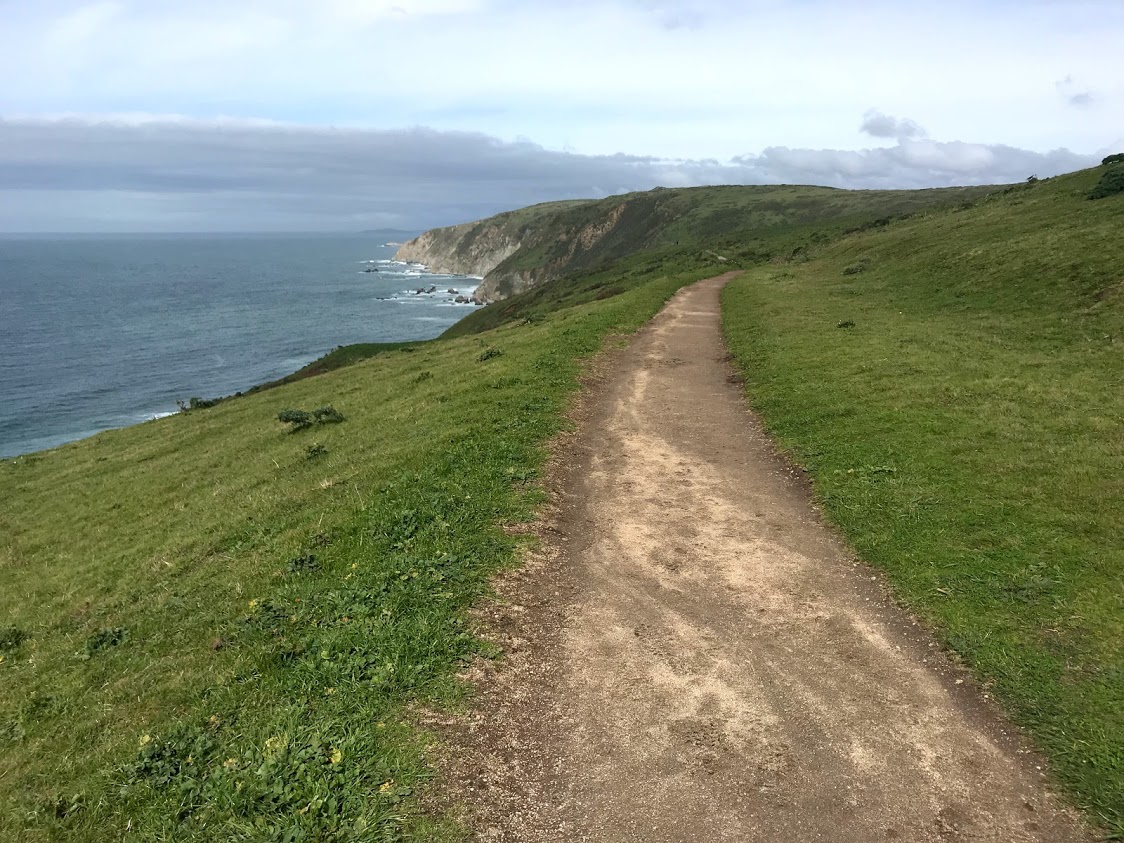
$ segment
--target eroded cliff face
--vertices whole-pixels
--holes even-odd
[[[502,225],[486,220],[427,231],[418,237],[402,245],[396,253],[396,259],[423,264],[432,272],[484,277],[520,247],[519,233],[507,229]]]
[[[560,277],[572,270],[576,259],[594,250],[600,241],[617,226],[628,203],[619,200],[604,207],[602,203],[589,203],[578,206],[568,205],[530,217],[514,214],[504,214],[477,222],[430,230],[403,245],[396,254],[396,259],[424,264],[430,271],[478,276],[483,279],[473,297],[484,304],[497,301]]]

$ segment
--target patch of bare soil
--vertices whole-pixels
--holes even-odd
[[[553,474],[556,505],[543,522],[543,549],[499,584],[501,599],[484,610],[486,623],[507,657],[473,668],[479,695],[472,713],[446,721],[441,790],[451,793],[481,841],[950,841],[1074,841],[1092,838],[1047,790],[1039,759],[1023,746],[988,698],[887,595],[877,574],[856,560],[815,511],[799,473],[778,457],[745,404],[721,342],[718,296],[729,274],[683,289],[626,350],[609,357],[583,399],[577,434],[558,447]]]

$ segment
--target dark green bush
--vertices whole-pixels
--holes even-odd
[[[1108,156],[1101,160],[1102,165],[1109,165],[1119,163],[1124,163],[1124,153],[1116,153]]]
[[[297,409],[288,408],[281,411],[277,417],[280,422],[284,423],[291,424],[293,430],[299,430],[311,426],[315,421],[313,415],[309,412]]]
[[[477,358],[480,363],[503,355],[504,352],[500,349],[492,347],[486,350]]]
[[[222,402],[224,398],[205,399],[197,396],[193,396],[186,402],[178,399],[177,404],[181,412],[187,412],[195,410],[210,408]]]
[[[345,420],[344,415],[330,405],[312,410],[312,415],[315,422],[320,424],[333,423],[338,423]]]
[[[1097,184],[1087,197],[1094,200],[1103,198],[1124,192],[1124,166],[1114,166],[1103,174]]]

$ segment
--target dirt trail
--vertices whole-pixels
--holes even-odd
[[[718,294],[728,275],[683,290],[613,363],[589,397],[577,437],[564,448],[559,507],[547,537],[547,551],[501,587],[508,599],[494,607],[492,622],[510,658],[498,669],[478,667],[482,699],[476,716],[453,729],[453,752],[444,765],[482,840],[539,841],[932,841],[1065,841],[1090,839],[1086,830],[1047,793],[1035,756],[1021,747],[980,689],[886,598],[880,578],[853,558],[812,507],[800,477],[772,451],[724,360]]]

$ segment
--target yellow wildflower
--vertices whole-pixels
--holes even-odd
[[[385,794],[389,793],[392,789],[394,785],[394,780],[389,780],[381,784],[379,788],[379,794]]]
[[[337,748],[333,748],[330,758],[332,764],[337,764],[341,762],[343,757],[342,751]]]
[[[146,734],[141,737],[139,741],[139,745],[143,747],[144,746],[151,742],[152,739],[150,734]]]

